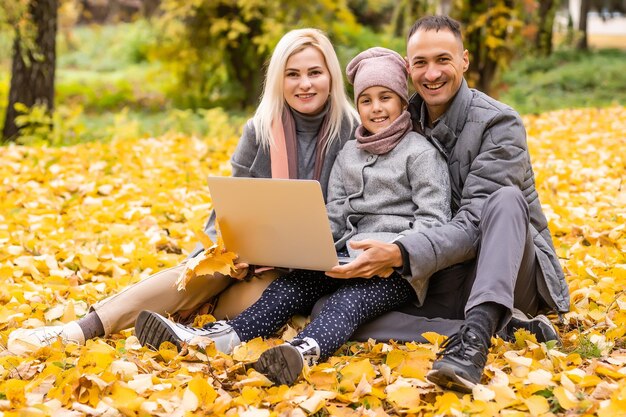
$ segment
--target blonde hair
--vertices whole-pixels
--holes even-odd
[[[341,68],[335,51],[330,41],[321,30],[310,28],[291,30],[283,36],[276,46],[270,60],[265,80],[261,101],[256,110],[253,120],[258,142],[267,149],[274,140],[271,133],[272,122],[281,116],[285,105],[284,94],[284,73],[289,57],[307,47],[314,47],[323,55],[331,80],[329,99],[330,104],[328,118],[328,145],[340,135],[342,124],[347,120],[352,130],[356,122],[358,115],[347,96],[345,89]]]

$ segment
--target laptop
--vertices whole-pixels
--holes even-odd
[[[351,262],[354,258],[339,256],[336,252],[320,184],[314,180],[300,180],[209,176],[208,184],[219,227],[226,249],[239,254],[239,261],[253,265],[268,266],[326,271],[337,265]]]

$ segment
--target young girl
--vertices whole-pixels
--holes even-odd
[[[357,55],[347,66],[348,79],[354,86],[354,92],[361,123],[356,132],[356,141],[348,141],[337,158],[329,182],[327,210],[338,250],[345,250],[347,241],[367,238],[390,242],[400,235],[444,223],[450,219],[450,190],[447,166],[439,152],[423,137],[412,131],[411,119],[407,109],[408,98],[405,62],[399,54],[384,48],[372,48]],[[415,286],[396,272],[387,277],[343,280],[327,277],[323,272],[295,270],[271,283],[258,301],[233,320],[213,323],[204,329],[194,329],[176,324],[155,313],[142,312],[134,328],[141,342],[156,347],[166,339],[178,345],[196,336],[206,336],[214,340],[217,349],[229,353],[236,344],[261,336],[270,337],[295,314],[308,314],[316,301],[325,294],[332,294],[319,315],[290,342],[272,348],[263,353],[255,365],[256,369],[275,383],[292,384],[301,373],[305,362],[310,364],[326,359],[347,341],[360,324],[413,300],[423,291],[423,286]]]

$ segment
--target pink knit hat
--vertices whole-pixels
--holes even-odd
[[[406,103],[408,103],[407,71],[405,61],[397,52],[381,47],[374,47],[359,53],[356,57],[351,60],[346,69],[348,80],[354,87],[354,99],[356,103],[363,91],[372,86],[380,86],[388,88],[397,94]]]

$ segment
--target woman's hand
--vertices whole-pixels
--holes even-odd
[[[396,244],[391,244],[369,239],[352,242],[349,243],[352,248],[363,251],[355,260],[345,265],[337,266],[326,272],[327,276],[334,278],[346,279],[351,278],[369,278],[376,276],[385,278],[390,276],[394,272],[393,268],[402,266],[402,256],[399,248]]]
[[[231,272],[230,277],[237,280],[241,280],[245,278],[246,277],[248,273],[249,265],[246,263],[235,263],[234,267],[235,267],[234,271]]]

